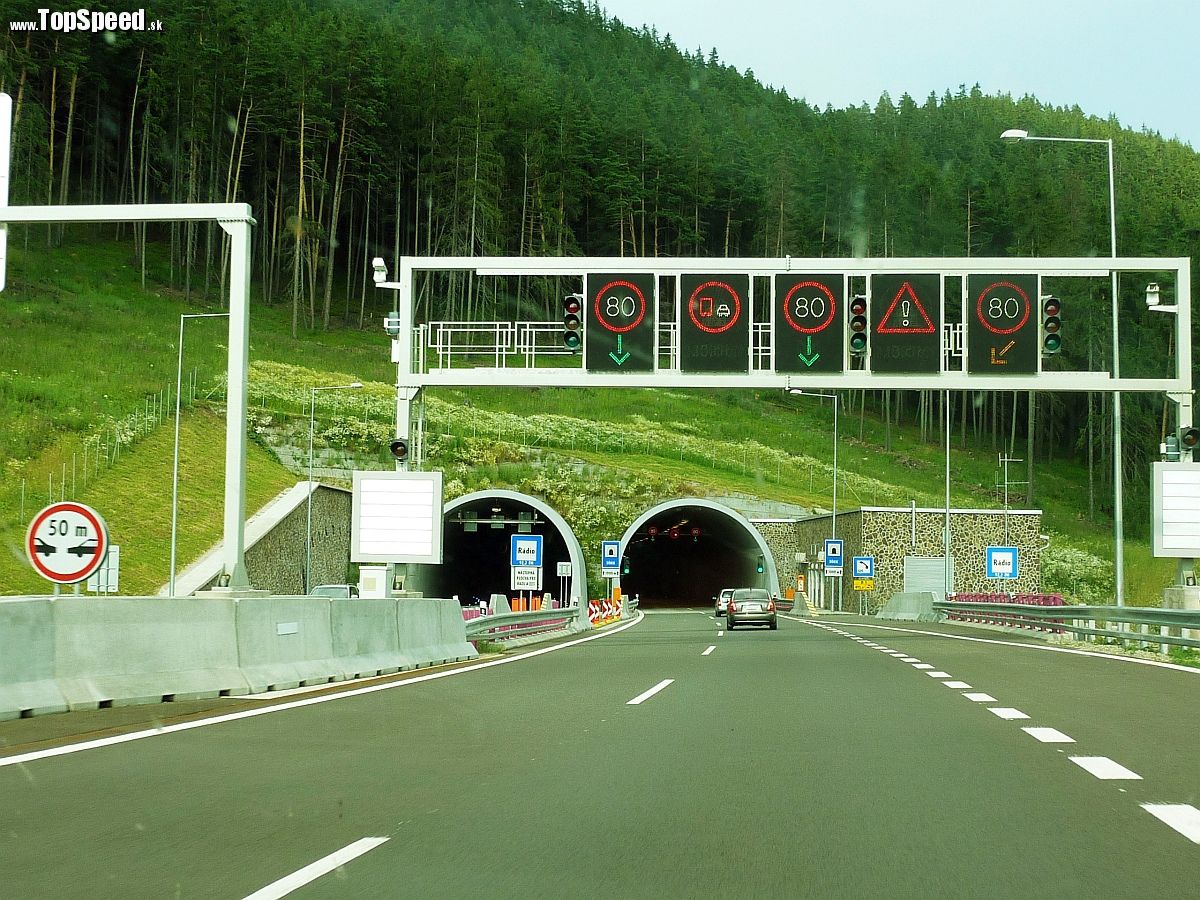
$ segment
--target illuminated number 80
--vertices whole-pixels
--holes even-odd
[[[632,318],[637,310],[637,303],[634,297],[628,295],[622,298],[610,294],[606,299],[605,315],[607,319],[622,318]]]
[[[796,297],[794,303],[794,315],[795,319],[814,318],[822,319],[826,316],[827,302],[824,296],[806,297]]]
[[[989,317],[994,319],[1003,318],[1015,319],[1019,316],[1021,309],[1021,304],[1017,297],[1002,298],[998,297],[990,297],[987,312]]]

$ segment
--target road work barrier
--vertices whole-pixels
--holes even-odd
[[[479,655],[468,642],[458,602],[451,599],[333,599],[313,597],[192,598],[124,597],[74,597],[33,597],[0,599],[0,720],[75,709],[233,695],[342,680],[473,658]]]

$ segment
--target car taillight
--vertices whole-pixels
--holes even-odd
[[[774,612],[776,608],[774,600],[770,600],[767,606],[767,611]]]
[[[727,604],[727,612],[736,612],[736,607],[734,602],[731,598]]]

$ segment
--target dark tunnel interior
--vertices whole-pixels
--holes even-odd
[[[507,498],[482,498],[446,513],[443,540],[443,563],[439,565],[424,565],[411,581],[413,588],[424,592],[425,596],[446,597],[457,595],[463,605],[487,599],[495,592],[512,598],[520,593],[510,588],[510,540],[522,525],[526,529],[520,532],[543,535],[543,590],[559,598],[561,581],[556,575],[557,563],[570,561],[567,543],[555,525],[526,503]]]
[[[626,545],[625,552],[629,572],[621,577],[622,591],[627,594],[638,594],[640,608],[681,608],[710,606],[720,589],[727,587],[766,586],[765,575],[757,572],[761,552],[753,536],[736,520],[715,509],[695,506],[680,506],[664,510],[642,524]],[[763,559],[764,572],[768,563]]]

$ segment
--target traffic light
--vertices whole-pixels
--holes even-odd
[[[1051,295],[1042,297],[1041,336],[1042,355],[1047,356],[1056,354],[1060,351],[1062,342],[1061,333],[1061,320],[1060,316],[1062,305],[1059,299]]]
[[[764,571],[764,557],[760,554],[757,559],[756,572],[761,575]]]
[[[576,293],[565,295],[562,301],[564,330],[562,337],[564,347],[572,352],[580,348],[582,341],[582,322],[581,318],[583,295]]]
[[[854,295],[851,300],[849,306],[850,315],[849,324],[849,348],[852,356],[865,356],[868,348],[868,333],[867,300],[865,295]]]
[[[409,454],[409,441],[405,438],[399,438],[390,442],[389,448],[391,453],[395,459],[402,462],[407,461]]]
[[[630,561],[628,556],[623,556],[622,558],[621,569],[622,575],[630,575]]]
[[[1200,446],[1200,428],[1193,426],[1184,426],[1179,429],[1178,433],[1179,447],[1182,452],[1186,452],[1194,451]],[[1193,452],[1193,459],[1197,455]]]

